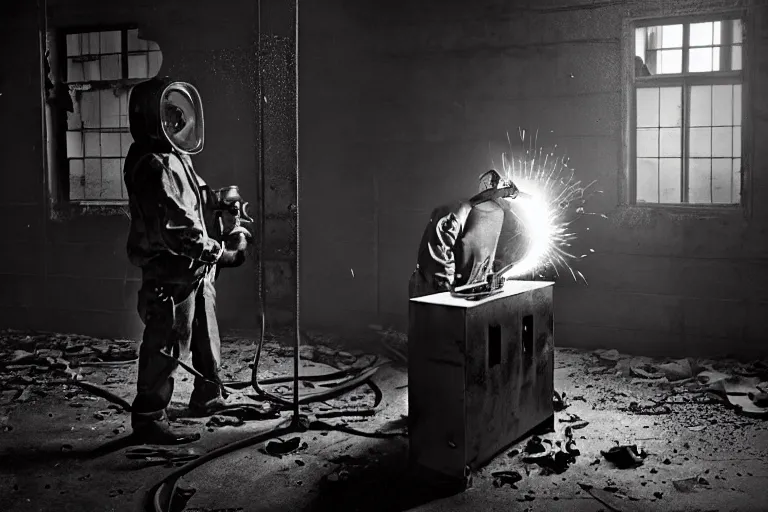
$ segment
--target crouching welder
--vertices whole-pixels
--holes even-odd
[[[240,266],[245,260],[245,252],[251,236],[240,224],[242,218],[248,221],[236,187],[213,191],[195,171],[190,156],[203,150],[204,128],[202,103],[197,89],[188,83],[156,78],[137,84],[131,92],[129,103],[129,124],[134,141],[125,160],[124,178],[129,197],[131,220],[127,249],[130,262],[142,269],[142,286],[138,295],[138,312],[145,326],[139,357],[137,394],[132,405],[132,425],[135,436],[150,444],[179,444],[196,440],[200,435],[173,431],[169,425],[165,411],[172,397],[177,359],[191,352],[193,366],[204,378],[196,377],[189,405],[192,413],[199,416],[211,414],[224,406],[219,378],[220,342],[215,306],[216,294],[214,283],[220,268]]]
[[[499,240],[505,220],[505,211],[509,207],[502,199],[514,199],[521,193],[511,181],[502,179],[497,171],[491,169],[480,177],[480,192],[469,199],[441,206],[433,211],[422,238],[417,257],[417,264],[409,282],[409,299],[451,290],[456,287],[483,282],[494,267]]]

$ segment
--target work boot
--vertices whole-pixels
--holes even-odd
[[[199,433],[179,431],[175,430],[166,421],[158,421],[144,423],[133,427],[133,437],[143,444],[166,445],[175,445],[186,444],[197,441],[201,437]]]
[[[221,396],[203,402],[190,401],[188,409],[191,416],[196,417],[205,417],[214,415],[223,410],[231,408]]]

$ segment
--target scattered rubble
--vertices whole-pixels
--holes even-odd
[[[498,488],[507,485],[514,489],[518,489],[515,484],[523,479],[522,475],[517,471],[511,470],[513,471],[496,471],[491,474],[494,478],[493,482],[493,486]]]
[[[629,378],[631,384],[645,384],[649,386],[672,387],[665,399],[651,403],[638,401],[631,402],[626,410],[635,414],[655,415],[672,413],[669,404],[690,403],[705,403],[717,399],[742,415],[761,418],[768,417],[768,395],[765,383],[768,383],[768,364],[762,361],[757,361],[747,364],[724,360],[718,361],[699,361],[689,358],[670,360],[659,362],[647,357],[623,356],[615,350],[601,350],[593,351],[595,358],[590,369],[602,371],[606,366],[611,367],[619,374]],[[672,395],[679,395],[677,399],[671,398]]]
[[[686,493],[692,493],[697,491],[700,489],[711,489],[710,483],[702,477],[695,477],[686,479],[673,481],[673,485],[679,492]]]
[[[647,455],[643,450],[638,450],[637,445],[617,445],[615,446],[606,451],[600,451],[601,455],[608,461],[612,463],[619,469],[627,469],[634,468],[642,464]]]
[[[563,439],[554,441],[547,439],[543,439],[538,436],[533,436],[528,442],[525,448],[526,455],[522,462],[536,464],[541,467],[541,474],[545,475],[554,474],[560,474],[566,471],[570,465],[576,462],[576,458],[580,453],[576,446],[573,436],[571,427],[565,427],[563,434]]]
[[[568,407],[568,404],[566,398],[566,393],[564,392],[560,393],[554,390],[553,399],[553,407],[555,412],[559,412],[562,411]]]
[[[308,444],[306,442],[302,443],[300,437],[294,437],[286,441],[271,441],[263,448],[262,453],[280,458],[285,455],[288,455],[308,448]]]

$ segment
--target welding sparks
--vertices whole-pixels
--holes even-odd
[[[509,134],[510,154],[502,154],[502,176],[512,181],[528,197],[520,196],[513,200],[515,206],[511,210],[524,228],[528,246],[523,257],[500,270],[499,274],[508,279],[523,278],[542,271],[551,266],[559,277],[558,267],[567,269],[576,281],[578,277],[587,282],[582,273],[573,269],[569,262],[580,258],[568,251],[577,236],[571,227],[575,219],[569,213],[574,205],[579,205],[575,210],[576,216],[592,215],[584,210],[585,194],[596,182],[585,185],[574,179],[574,171],[569,167],[567,158],[556,154],[557,145],[548,153],[542,148],[536,149],[538,132],[533,140],[528,137],[528,147],[516,155],[512,153]],[[520,130],[520,138],[525,147],[526,137],[525,130]]]

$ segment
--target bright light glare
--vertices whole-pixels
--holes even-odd
[[[583,205],[586,201],[583,195],[595,182],[582,186],[581,181],[574,181],[574,173],[568,166],[567,160],[555,153],[556,145],[552,151],[545,152],[543,148],[534,149],[534,141],[529,141],[529,147],[513,155],[502,154],[502,177],[513,180],[521,192],[529,195],[507,200],[516,203],[512,210],[523,228],[528,250],[523,257],[500,270],[499,274],[507,279],[526,278],[551,266],[557,271],[558,266],[567,268],[576,280],[576,274],[586,281],[581,273],[572,268],[568,261],[577,258],[568,251],[576,236],[570,229],[575,218],[566,219],[570,209],[577,203],[574,213],[578,216],[586,214]],[[525,130],[520,130],[521,141],[525,142]]]

